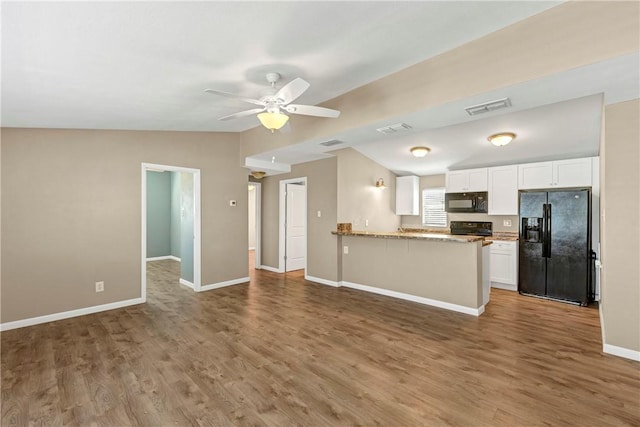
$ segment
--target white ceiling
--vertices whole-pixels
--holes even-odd
[[[555,6],[561,2],[521,1],[443,2],[6,2],[2,2],[2,126],[68,128],[206,131],[243,131],[259,125],[256,117],[222,122],[215,119],[253,106],[202,92],[211,88],[258,98],[267,87],[265,74],[273,70],[283,75],[283,84],[299,76],[309,81],[312,87],[295,102],[315,105]],[[432,174],[451,169],[517,161],[597,154],[602,96],[588,96],[603,93],[605,103],[638,97],[638,55],[635,54],[486,94],[401,117],[393,117],[387,122],[333,136],[346,143],[329,149],[311,141],[253,156],[256,161],[292,164],[330,156],[329,150],[350,146],[398,173]],[[514,107],[479,118],[468,118],[463,107],[505,96],[510,96]],[[518,140],[499,151],[486,143],[485,136],[497,130],[515,130]],[[376,134],[375,128],[401,121],[412,124],[414,130],[396,138]],[[429,145],[434,151],[420,163],[406,154],[411,145]],[[540,107],[582,97],[586,98],[544,108]]]

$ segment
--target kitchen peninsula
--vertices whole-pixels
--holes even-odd
[[[339,265],[339,281],[342,286],[404,299],[477,316],[483,313],[485,304],[489,301],[489,262],[488,243],[480,236],[466,236],[437,233],[402,232],[335,231],[331,233],[337,235],[340,256]]]

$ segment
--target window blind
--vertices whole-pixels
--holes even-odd
[[[444,196],[445,192],[444,188],[434,188],[432,189],[425,189],[422,193],[422,224],[425,226],[432,226],[447,227],[447,215],[444,208]]]

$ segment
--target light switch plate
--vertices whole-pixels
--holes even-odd
[[[348,254],[349,253],[349,249],[348,246],[344,246],[343,248],[343,252],[344,254]]]
[[[511,227],[512,225],[512,221],[510,220],[503,220],[503,226],[507,227]]]

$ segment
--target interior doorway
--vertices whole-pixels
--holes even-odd
[[[286,272],[303,269],[306,269],[307,213],[307,183],[306,176],[302,178],[290,179],[280,181],[280,222],[279,245],[279,271]]]
[[[166,258],[180,260],[180,282],[196,291],[201,291],[201,216],[200,170],[176,166],[142,163],[141,186],[141,212],[141,297],[146,303],[147,277],[147,261],[149,257],[148,223],[149,219],[149,209],[154,207],[148,207],[150,192],[149,172],[170,172],[172,176],[170,181],[172,186],[179,186],[181,190],[176,208],[176,214],[180,222],[180,240],[174,243],[179,246],[180,258],[170,255],[150,258],[151,260]]]
[[[261,203],[262,187],[261,183],[253,182],[248,182],[248,216],[249,220],[248,227],[249,231],[248,236],[249,237],[248,246],[250,253],[250,268],[261,269]]]

